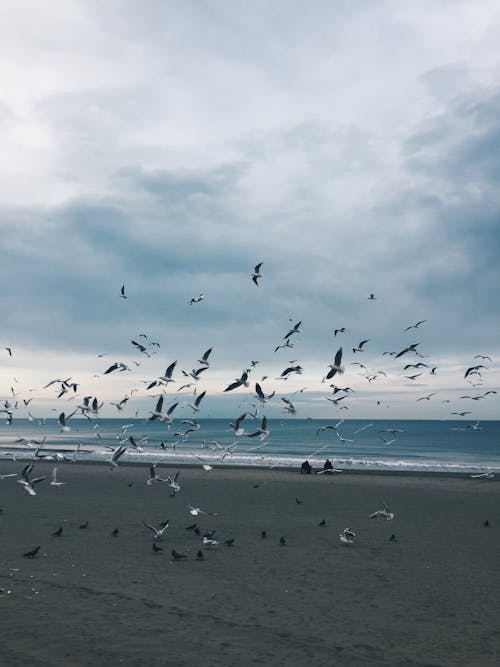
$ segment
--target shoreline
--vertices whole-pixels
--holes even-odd
[[[492,472],[494,477],[483,480],[471,478],[471,474],[478,474],[465,471],[406,470],[383,468],[385,469],[363,468],[345,468],[339,469],[327,476],[332,477],[355,475],[353,476],[383,476],[452,478],[461,479],[469,479],[473,481],[500,482],[500,470],[493,466],[480,466],[483,472]],[[15,462],[11,459],[0,459],[0,464],[12,466],[33,461],[37,464],[42,464],[50,466],[59,465],[100,467],[109,469],[109,465],[103,461],[97,460],[64,461],[37,459],[26,457],[18,457]],[[124,461],[119,464],[119,468],[149,468],[153,462],[161,468],[189,469],[196,470],[201,468],[201,464],[171,461],[165,461],[158,457],[156,461],[152,455],[151,460],[139,461]],[[242,465],[228,464],[218,465],[212,462],[213,471],[232,470],[264,471],[268,470],[279,472],[296,473],[300,474],[300,466],[273,466],[240,464]],[[313,467],[311,474],[301,474],[305,477],[314,477],[321,473],[323,477],[322,466]],[[64,450],[46,448],[47,452],[59,452]],[[9,473],[18,471],[19,465],[16,470],[9,469]]]

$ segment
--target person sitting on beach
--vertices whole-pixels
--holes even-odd
[[[312,467],[308,461],[309,460],[306,460],[302,463],[301,468],[301,474],[310,474],[312,470]]]
[[[323,466],[323,470],[325,471],[325,474],[331,474],[330,470],[331,471],[333,471],[333,466],[330,460],[327,458]]]

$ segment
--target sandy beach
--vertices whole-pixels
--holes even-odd
[[[488,667],[500,664],[500,594],[498,566],[500,553],[500,485],[498,481],[436,476],[356,474],[300,475],[298,471],[180,468],[180,491],[173,497],[167,484],[146,485],[149,467],[124,465],[111,472],[106,465],[58,464],[59,488],[49,485],[53,464],[38,462],[32,476],[48,475],[32,498],[13,477],[0,480],[0,599],[3,665],[142,665],[203,666],[256,665],[276,666],[385,665],[397,666]],[[153,554],[153,534],[142,521],[157,525],[168,519],[170,524],[163,537],[154,542],[163,550]],[[368,518],[386,502],[395,515],[392,521]],[[356,533],[352,546],[341,545],[338,534],[348,526]],[[0,475],[21,471],[23,462],[2,462]],[[218,545],[204,547],[202,534],[211,530]],[[191,516],[188,504],[218,514]],[[157,468],[159,476],[173,475],[175,468]],[[35,559],[22,556],[37,546],[41,547]],[[187,558],[172,560],[173,549]],[[196,522],[200,535],[186,528]]]

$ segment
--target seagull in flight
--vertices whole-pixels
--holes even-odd
[[[195,516],[199,516],[200,514],[204,514],[214,516],[218,516],[218,512],[209,512],[202,510],[198,507],[194,507],[190,505],[188,505],[189,511],[191,515]]]
[[[270,432],[267,428],[267,419],[264,415],[261,422],[261,426],[251,433],[246,433],[247,437],[253,438],[258,436],[262,442],[265,438],[269,436]]]
[[[383,505],[383,509],[378,510],[372,513],[369,517],[371,519],[377,518],[384,519],[388,521],[393,519],[394,517],[394,513],[390,511],[386,504],[384,502]]]
[[[481,375],[481,374],[478,369],[483,369],[487,367],[483,365],[475,365],[477,366],[469,367],[464,374],[464,378],[466,378],[470,375],[472,374],[476,374]]]
[[[198,362],[200,364],[207,367],[209,366],[209,362],[208,360],[210,355],[212,351],[212,347],[211,347],[207,350],[206,350],[202,357]]]
[[[127,299],[127,296],[125,292],[125,285],[122,285],[121,288],[120,293],[120,297],[124,299]]]
[[[109,460],[106,462],[111,464],[111,470],[118,467],[118,461],[120,457],[124,455],[128,448],[125,444],[121,444],[112,451],[112,454]]]
[[[57,479],[57,467],[56,465],[53,469],[52,474],[52,480],[50,483],[51,486],[54,486],[58,487],[66,484],[65,482],[58,482]]]
[[[258,278],[262,278],[261,267],[263,263],[264,262],[261,262],[256,265],[255,265],[253,273],[251,275],[252,280],[258,287]]]
[[[224,392],[228,392],[233,390],[243,385],[243,386],[247,387],[249,386],[248,379],[248,375],[247,371],[243,371],[240,378],[238,378],[224,389]]]
[[[201,292],[198,296],[190,298],[188,301],[188,304],[191,305],[194,303],[198,303],[202,301],[205,297],[206,296],[202,293]]]
[[[149,477],[146,482],[147,485],[150,486],[155,482],[166,482],[169,480],[161,478],[157,475],[156,470],[157,463],[153,463],[150,467],[150,473]]]
[[[284,411],[291,414],[296,414],[296,409],[295,407],[290,400],[284,397],[280,398],[285,404]]]
[[[36,478],[30,480],[29,476],[33,469],[33,463],[31,462],[24,466],[24,467],[20,474],[21,479],[16,482],[22,484],[27,493],[32,496],[37,496],[36,492],[33,487],[35,485],[41,482],[45,479],[45,476],[40,477]]]
[[[283,338],[284,340],[288,340],[293,334],[297,333],[301,333],[300,330],[301,321],[297,322],[292,328]]]
[[[353,348],[352,349],[353,353],[360,352],[364,351],[363,350],[363,346],[368,342],[369,342],[369,339],[365,339],[360,342],[357,347]]]
[[[396,354],[395,353],[394,358],[398,358],[409,352],[417,352],[416,347],[421,343],[415,343],[417,344],[412,344],[408,346]]]
[[[329,365],[329,370],[325,376],[325,380],[331,379],[338,373],[343,374],[345,369],[341,366],[342,356],[342,347],[335,353],[334,363]]]
[[[245,432],[243,427],[241,427],[241,423],[245,418],[247,414],[246,412],[241,415],[235,419],[234,423],[230,423],[230,426],[233,430],[235,436],[240,436],[244,434]]]
[[[335,336],[339,333],[349,333],[349,330],[344,327],[340,327],[342,328],[336,329],[334,331],[334,336],[337,337]]]
[[[275,394],[275,390],[270,394],[266,396],[263,391],[260,384],[257,382],[255,386],[256,396],[257,394],[257,399],[263,404],[268,400],[272,398]]]
[[[489,362],[493,362],[492,361],[491,357],[484,355],[476,355],[472,358],[477,359],[488,360]],[[8,349],[7,347],[6,349]]]
[[[194,413],[199,412],[200,409],[199,406],[202,400],[205,396],[207,391],[203,391],[202,393],[198,395],[194,401],[194,402],[189,404],[189,407],[191,407]]]
[[[165,522],[161,523],[159,528],[156,528],[150,524],[144,521],[143,520],[143,524],[153,532],[153,539],[159,539],[163,536],[164,532],[168,529],[169,525],[169,521],[168,518]]]
[[[422,320],[420,321],[419,321],[413,325],[411,325],[405,328],[404,331],[405,332],[415,328],[415,329],[427,321],[428,320]]]

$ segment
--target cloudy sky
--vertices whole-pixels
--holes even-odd
[[[98,395],[104,416],[118,416],[113,403],[132,393],[125,415],[148,414],[160,389],[145,389],[175,359],[178,363],[166,400],[188,401],[193,390],[207,391],[201,416],[231,416],[254,401],[255,380],[276,397],[264,407],[269,417],[283,416],[282,395],[294,401],[298,418],[449,418],[452,411],[471,411],[471,419],[496,419],[500,413],[500,188],[500,8],[496,0],[384,1],[265,1],[209,0],[164,2],[160,0],[5,0],[0,6],[0,127],[2,151],[0,187],[1,263],[0,398],[11,401],[32,398],[29,409],[38,417],[68,407],[49,380],[72,377],[80,396]],[[322,380],[341,345],[345,372],[331,381],[355,391],[336,405],[327,399],[333,390]],[[203,352],[211,346],[210,367],[197,383],[181,374],[196,368]],[[249,375],[250,387],[222,392],[254,359],[260,362]],[[275,349],[293,325],[301,321],[300,332],[289,337],[293,348]],[[409,352],[398,359],[383,352],[399,352],[413,342],[422,356]],[[303,372],[276,380],[289,365],[301,365]],[[258,287],[249,278],[256,263],[263,263]],[[125,363],[131,370],[103,373],[114,362]],[[150,357],[136,350],[130,340],[145,342]],[[467,379],[464,371],[478,363],[486,367]],[[483,394],[489,390],[499,390],[478,400],[459,398]],[[202,292],[206,298],[189,306],[188,300]],[[176,389],[189,380],[194,385],[177,394]],[[351,352],[365,338],[363,352]],[[404,371],[404,364],[427,364]],[[418,329],[403,329],[425,319]],[[119,298],[122,284],[128,299]]]

